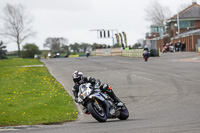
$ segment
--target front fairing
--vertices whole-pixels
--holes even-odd
[[[79,102],[83,102],[84,100],[85,99],[91,94],[92,90],[90,86],[92,85],[89,83],[84,83],[86,84],[82,84],[79,86],[78,99]]]

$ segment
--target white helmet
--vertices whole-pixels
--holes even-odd
[[[72,76],[74,83],[78,83],[79,84],[83,83],[83,73],[79,71],[75,71],[72,75]]]
[[[146,44],[144,48],[148,48],[148,46]]]

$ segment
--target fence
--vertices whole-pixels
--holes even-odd
[[[101,56],[119,56],[134,57],[143,57],[143,49],[137,49],[127,50],[123,50],[120,48],[113,48],[111,49],[96,49],[96,50],[91,52],[90,54],[92,55]],[[150,49],[150,56],[159,56],[159,51],[156,49]]]
[[[97,49],[94,51],[93,51],[91,55],[102,56],[121,56],[121,52],[122,54],[121,49],[122,48],[113,48],[111,49]]]
[[[197,52],[200,53],[200,39],[198,39],[196,47]]]
[[[122,56],[131,57],[143,57],[143,49],[135,49],[131,50],[122,50]]]
[[[159,56],[159,49],[150,49],[150,56],[152,57]]]

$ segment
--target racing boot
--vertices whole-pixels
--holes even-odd
[[[118,107],[123,107],[124,105],[120,100],[115,94],[112,90],[110,86],[109,87],[109,91],[107,92],[108,94],[114,101]]]
[[[83,113],[88,114],[89,114],[89,112],[85,106],[83,106],[83,111],[82,109]]]
[[[120,100],[114,93],[111,87],[107,84],[102,84],[100,87],[100,88],[102,91],[107,93],[114,101],[118,107],[121,107],[125,105],[120,101]]]
[[[117,106],[119,107],[123,107],[124,106],[124,102],[123,104],[120,100],[120,102],[117,102]]]

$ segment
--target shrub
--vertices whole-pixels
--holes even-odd
[[[38,46],[34,44],[27,44],[23,46],[23,51],[22,52],[23,58],[34,58],[35,53],[36,54],[39,54],[40,52]]]

